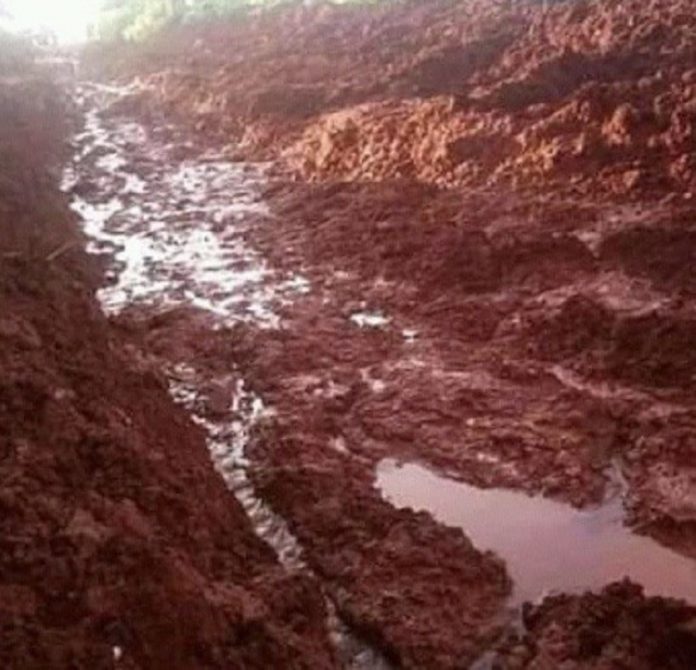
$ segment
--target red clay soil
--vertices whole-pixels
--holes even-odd
[[[397,183],[376,185],[274,186],[267,193],[276,215],[259,221],[249,238],[276,265],[310,275],[319,291],[286,314],[292,335],[283,336],[281,357],[273,333],[254,339],[263,368],[251,378],[317,374],[351,389],[338,417],[332,416],[331,432],[346,436],[352,449],[375,460],[392,453],[422,458],[479,484],[513,486],[561,497],[580,505],[601,499],[607,482],[607,468],[618,458],[631,485],[633,506],[643,522],[675,519],[693,534],[693,488],[694,382],[692,272],[678,262],[669,265],[670,226],[691,216],[687,210],[659,206],[638,216],[625,208],[572,204],[567,200],[532,200],[494,193],[442,192],[412,184]],[[365,308],[381,310],[392,320],[385,330],[360,331],[346,317]],[[642,259],[615,252],[618,239],[650,233],[657,247]],[[300,424],[306,417],[295,388],[286,409]],[[385,390],[374,394],[364,376],[378,380]],[[596,254],[580,240],[599,239]],[[401,336],[405,329],[419,333],[414,343]],[[612,230],[602,243],[604,221],[612,221]],[[655,260],[660,242],[668,248]]]
[[[696,657],[696,639],[693,634],[696,608],[685,608],[677,602],[643,597],[640,587],[625,582],[610,585],[598,594],[586,594],[582,596],[555,596],[548,598],[540,605],[527,608],[523,616],[526,633],[521,640],[506,643],[498,666],[506,670],[554,668],[583,668],[587,669],[626,668],[633,670],[673,669],[690,667]]]
[[[601,319],[611,319],[620,331],[655,293],[598,260],[572,263],[573,253],[533,235],[507,268],[511,278],[475,282],[476,262],[466,265],[468,282],[426,283],[429,249],[465,249],[456,227],[438,225],[454,202],[453,195],[402,183],[391,186],[274,186],[266,193],[276,212],[257,221],[247,238],[278,267],[305,272],[315,288],[286,309],[280,331],[246,326],[211,333],[186,311],[157,315],[134,313],[120,321],[156,358],[194,366],[203,387],[209,383],[208,411],[212,417],[229,404],[217,380],[235,369],[275,412],[256,427],[249,455],[258,492],[285,518],[304,548],[304,555],[345,618],[403,668],[465,668],[494,638],[508,584],[494,557],[477,553],[459,531],[441,528],[428,515],[396,510],[382,501],[373,487],[374,467],[383,456],[423,461],[480,486],[509,486],[585,504],[603,497],[612,459],[627,479],[635,520],[646,530],[696,557],[693,517],[691,447],[694,418],[692,381],[648,376],[633,380],[612,372],[617,342]],[[611,658],[625,667],[693,667],[693,610],[657,599],[647,601],[630,589],[615,588],[603,594],[547,601],[543,606],[558,614],[557,634],[565,645],[548,654],[549,623],[531,627],[527,637],[503,648],[500,668],[553,668],[557,658],[581,668],[610,667]],[[347,317],[364,309],[381,309],[392,321],[383,329],[359,329]],[[557,331],[527,328],[521,317],[554,319],[557,310],[565,314]],[[393,234],[394,226],[409,230],[405,212],[416,214],[427,235]],[[506,216],[523,219],[529,203],[511,202]],[[587,635],[600,636],[605,642],[577,652]],[[550,223],[567,208],[546,202]],[[591,632],[578,631],[578,617],[590,614]],[[410,327],[419,331],[415,342],[405,341],[401,331]],[[486,214],[485,206],[472,195],[471,210]],[[690,349],[675,348],[674,368]],[[423,211],[440,212],[429,228]],[[594,221],[591,208],[574,212]],[[650,337],[645,324],[633,336]],[[609,286],[613,309],[603,305]],[[495,268],[496,247],[486,254]],[[581,290],[562,292],[582,280]],[[544,304],[558,293],[557,306]],[[667,327],[654,338],[670,335]],[[654,359],[646,345],[643,356]]]
[[[91,63],[106,62],[101,70],[145,76],[162,105],[203,132],[217,133],[223,142],[242,141],[234,150],[238,155],[278,157],[284,148],[284,163],[305,179],[380,180],[405,177],[446,186],[480,184],[541,188],[565,186],[599,196],[640,198],[648,191],[668,192],[675,189],[688,198],[696,186],[692,152],[696,117],[696,23],[693,0],[585,0],[551,3],[494,1],[458,2],[440,1],[387,3],[378,8],[343,6],[288,7],[216,24],[172,29],[137,49],[93,53]]]
[[[248,122],[263,119],[284,121],[306,119],[319,112],[371,100],[446,93],[461,85],[461,80],[492,64],[499,51],[525,32],[532,3],[478,0],[463,3],[439,0],[425,4],[417,2],[334,5],[320,2],[311,7],[299,2],[291,2],[269,11],[255,10],[227,21],[220,19],[170,28],[139,46],[90,46],[86,69],[108,77],[153,76],[152,83],[162,86],[162,101],[193,115],[201,127],[245,131]]]
[[[340,385],[335,396],[326,392],[321,380],[305,368],[313,356],[301,351],[287,331],[261,331],[247,326],[211,331],[206,319],[185,309],[151,315],[139,308],[117,319],[123,331],[140,341],[156,362],[166,367],[183,363],[195,371],[198,387],[204,389],[197,410],[213,420],[231,421],[237,417],[227,415],[230,394],[230,370],[234,369],[232,387],[240,374],[278,413],[278,419],[263,420],[255,429],[254,442],[245,451],[253,463],[252,475],[258,494],[289,523],[303,550],[303,555],[350,628],[377,647],[398,667],[443,669],[467,666],[496,641],[505,622],[503,607],[511,585],[499,558],[476,550],[461,531],[442,527],[425,514],[396,509],[382,500],[372,486],[372,460],[330,449],[330,443],[349,401]],[[367,351],[365,340],[355,341],[352,363]],[[302,375],[288,377],[288,368],[302,371]],[[330,415],[323,411],[322,402],[332,405]],[[325,339],[328,346],[337,344],[334,339]],[[387,354],[386,346],[373,353]],[[313,341],[317,356],[322,349]]]
[[[152,367],[185,361],[213,388],[218,374],[235,369],[276,413],[256,427],[248,453],[257,489],[299,537],[307,560],[346,619],[406,668],[465,668],[497,635],[500,609],[510,585],[497,558],[476,551],[462,533],[441,527],[426,515],[392,509],[374,490],[374,467],[384,457],[418,460],[478,486],[504,486],[559,498],[578,506],[599,502],[618,478],[625,487],[630,523],[696,558],[696,354],[696,243],[693,172],[696,14],[695,0],[561,2],[544,11],[540,3],[493,2],[389,2],[380,7],[290,7],[232,22],[172,29],[140,47],[123,50],[105,74],[139,75],[147,85],[113,113],[170,114],[234,156],[272,159],[281,175],[264,194],[272,212],[250,225],[245,240],[277,268],[308,276],[312,289],[283,312],[283,329],[260,329],[251,325],[210,333],[185,314],[135,314],[121,322],[126,333],[153,355]],[[552,598],[527,613],[527,636],[502,652],[502,668],[694,668],[693,611],[680,604],[647,599],[624,584],[594,595]],[[384,328],[360,328],[349,317],[360,311],[380,311],[389,319]],[[113,52],[94,52],[89,63],[98,71]]]
[[[305,274],[314,290],[285,309],[282,330],[246,326],[211,333],[180,311],[152,317],[136,313],[123,320],[151,353],[167,362],[192,364],[210,389],[209,410],[214,416],[222,388],[215,382],[234,368],[275,412],[258,426],[248,453],[259,493],[286,519],[305,550],[305,555],[345,618],[405,667],[452,668],[481,652],[497,630],[497,610],[507,590],[504,574],[490,557],[477,554],[459,533],[438,527],[427,515],[395,510],[381,500],[373,487],[374,467],[384,456],[423,461],[479,486],[507,486],[564,499],[578,505],[600,501],[607,491],[612,462],[626,478],[634,524],[696,557],[692,462],[694,426],[693,373],[689,371],[691,348],[678,340],[689,327],[689,294],[670,299],[670,292],[689,285],[680,268],[627,272],[620,254],[592,254],[580,240],[600,221],[616,217],[612,236],[621,236],[636,223],[629,210],[500,196],[494,193],[454,193],[402,182],[376,185],[272,185],[265,194],[273,215],[258,218],[245,237],[276,267]],[[347,317],[362,310],[380,310],[391,320],[385,328],[359,328]],[[688,214],[662,205],[647,213],[655,222]],[[658,645],[674,633],[646,623]],[[674,667],[690,668],[679,656],[673,657]],[[417,330],[415,342],[404,338],[407,329]]]
[[[305,576],[290,574],[280,567],[269,547],[257,539],[240,505],[213,471],[201,431],[169,399],[166,382],[158,370],[149,367],[135,345],[117,336],[100,311],[94,297],[97,274],[90,266],[66,198],[58,192],[58,171],[66,114],[58,105],[60,94],[48,81],[36,82],[26,72],[3,81],[0,90],[0,143],[3,162],[0,171],[0,538],[0,665],[12,669],[79,668],[336,668],[327,633],[324,600],[315,582]]]
[[[634,196],[648,189],[681,189],[692,192],[696,183],[692,152],[696,114],[696,75],[694,5],[692,1],[599,1],[559,3],[547,12],[537,11],[524,31],[498,51],[490,66],[469,77],[465,71],[447,98],[371,104],[325,116],[307,127],[301,140],[288,152],[289,164],[310,179],[338,178],[375,180],[406,176],[444,185],[505,183],[517,186],[571,184],[575,190]]]

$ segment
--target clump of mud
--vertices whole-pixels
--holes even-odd
[[[696,608],[673,601],[644,597],[640,587],[628,581],[607,586],[601,593],[578,596],[559,595],[547,598],[539,605],[528,607],[523,615],[526,633],[521,640],[508,644],[493,666],[502,670],[515,670],[525,668],[596,668],[623,667],[638,670],[652,670],[656,668],[676,670],[693,668],[696,661]]]

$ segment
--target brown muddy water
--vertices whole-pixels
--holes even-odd
[[[623,524],[624,514],[621,496],[615,495],[599,506],[582,510],[545,498],[503,489],[481,489],[440,475],[416,463],[400,464],[393,459],[384,459],[377,467],[377,486],[386,500],[399,507],[428,512],[441,523],[462,529],[478,549],[492,551],[504,560],[515,585],[510,604],[514,607],[525,601],[535,601],[558,591],[575,593],[600,589],[608,583],[627,577],[643,586],[646,594],[682,598],[696,604],[696,562],[666,548],[649,538],[637,535]]]

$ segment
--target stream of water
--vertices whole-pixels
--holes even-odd
[[[148,132],[141,124],[102,115],[103,107],[123,96],[129,90],[86,84],[76,94],[85,111],[85,129],[74,138],[75,157],[64,173],[62,188],[72,194],[72,208],[81,216],[88,239],[88,252],[108,257],[108,284],[97,293],[105,313],[117,313],[126,308],[138,305],[155,312],[181,306],[194,307],[207,312],[217,329],[245,320],[264,328],[279,328],[278,308],[310,289],[307,281],[301,276],[280,276],[269,269],[260,256],[243,242],[248,215],[268,215],[259,194],[264,181],[264,165],[233,163],[217,152],[199,153],[167,126]],[[249,517],[257,534],[275,550],[278,558],[289,571],[310,571],[302,558],[302,549],[283,519],[273,512],[257,494],[248,474],[249,464],[244,451],[254,424],[270,411],[230,369],[236,387],[227,417],[214,422],[197,413],[200,380],[194,369],[182,364],[171,371],[170,390],[173,398],[191,412],[192,419],[206,429],[212,462]],[[388,670],[389,666],[380,654],[354,636],[339,617],[328,599],[329,629],[344,667],[354,670]],[[218,378],[206,382],[227,383],[229,379]]]

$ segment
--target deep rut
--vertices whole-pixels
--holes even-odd
[[[75,157],[64,173],[62,188],[72,195],[72,207],[82,218],[88,239],[88,251],[104,258],[106,284],[97,294],[105,313],[115,315],[133,309],[150,316],[193,308],[213,332],[246,321],[262,328],[279,328],[278,308],[309,289],[307,280],[298,275],[281,276],[267,268],[262,258],[244,242],[247,215],[268,215],[258,193],[264,181],[264,165],[234,163],[218,152],[198,150],[171,125],[147,128],[139,123],[103,112],[130,90],[90,84],[79,87],[77,97],[85,117],[85,128],[74,137]],[[227,371],[204,374],[183,362],[166,367],[172,397],[189,410],[194,421],[205,429],[213,463],[246,512],[257,534],[273,548],[287,571],[309,571],[298,542],[285,522],[259,498],[247,473],[250,464],[244,452],[252,426],[268,412],[260,398],[245,388],[245,383],[232,363]],[[346,668],[377,670],[390,667],[380,653],[359,640],[339,617],[328,598],[329,630],[341,661]],[[228,391],[226,406],[219,407],[213,420],[200,411],[201,394],[212,387]]]

